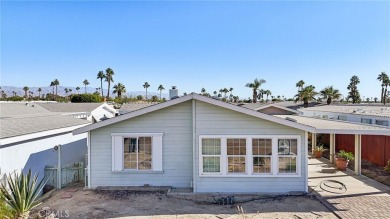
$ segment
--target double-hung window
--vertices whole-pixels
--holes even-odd
[[[297,139],[278,139],[278,161],[279,165],[278,169],[279,173],[296,173],[297,171],[297,152],[298,154],[297,147]]]
[[[152,137],[131,137],[129,138],[124,138],[124,169],[145,170],[151,170],[152,166]]]
[[[202,154],[203,172],[206,173],[218,173],[221,171],[221,167],[220,163],[221,159],[221,139],[217,138],[206,138],[202,139]]]
[[[227,153],[228,173],[245,173],[246,171],[246,139],[244,138],[228,138],[227,141]]]
[[[253,166],[253,173],[271,173],[272,169],[271,170],[272,152],[272,139],[267,139],[253,138],[252,141],[252,146]]]

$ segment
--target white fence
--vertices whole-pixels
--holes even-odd
[[[61,167],[61,188],[66,186],[74,182],[79,182],[84,181],[84,173],[85,175],[84,166],[84,162],[80,162],[76,163],[66,164]],[[46,166],[45,169],[45,178],[48,179],[47,184],[58,188],[58,176],[59,178],[57,171],[58,170],[57,166]]]

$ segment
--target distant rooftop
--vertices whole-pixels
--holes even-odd
[[[51,112],[71,113],[84,112],[91,112],[95,109],[102,105],[104,103],[35,103],[38,105]]]
[[[345,105],[326,105],[314,107],[300,109],[300,111],[306,111],[327,112],[339,113],[348,114],[365,115],[367,116],[388,117],[390,117],[390,104],[389,106],[381,105],[366,105],[362,104],[354,105],[347,104]]]
[[[254,109],[262,107],[266,105],[276,105],[284,107],[295,110],[300,109],[298,108],[303,108],[303,102],[299,101],[298,102],[290,101],[279,101],[281,102],[277,102],[257,103],[247,103],[240,106],[250,109]],[[322,105],[321,103],[313,102],[309,102],[309,107],[313,107],[315,106]]]
[[[134,103],[129,103],[123,104],[119,110],[120,112],[125,113],[131,112],[137,110],[147,107],[157,104],[159,103],[157,102],[132,102]]]
[[[19,116],[32,115],[43,114],[47,114],[51,112],[35,103],[25,103],[13,102],[11,103],[0,103],[0,116],[1,118],[6,117]]]

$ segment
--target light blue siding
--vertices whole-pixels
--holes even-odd
[[[222,192],[229,193],[233,192],[242,193],[282,193],[292,191],[305,191],[306,167],[304,156],[305,152],[304,141],[303,139],[305,132],[300,130],[292,128],[272,122],[260,119],[220,107],[205,103],[200,101],[196,101],[196,156],[197,156],[195,168],[196,172],[195,185],[195,192]],[[302,138],[301,145],[301,176],[299,177],[236,177],[211,177],[199,176],[199,135],[219,135],[300,135]]]
[[[95,188],[98,186],[142,186],[146,184],[153,186],[161,186],[190,187],[193,176],[193,172],[192,135],[192,107],[191,100],[183,103],[137,117],[98,129],[91,131],[91,187]],[[150,173],[144,174],[130,173],[125,171],[121,172],[112,172],[112,140],[111,133],[163,133],[163,173]]]

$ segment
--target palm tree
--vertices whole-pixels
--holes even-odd
[[[78,94],[79,94],[80,87],[76,87],[75,89],[77,90]]]
[[[68,88],[65,88],[64,90],[66,94],[67,97],[69,92]]]
[[[230,95],[233,95],[232,92],[234,90],[231,86],[231,88],[229,88]]]
[[[332,100],[335,99],[339,99],[341,96],[341,94],[338,89],[334,89],[333,86],[328,86],[330,87],[326,87],[322,90],[320,92],[324,99],[327,99],[327,103],[328,105],[331,104]]]
[[[69,89],[69,93],[72,94],[72,89]]]
[[[217,95],[217,91],[215,91],[213,93],[215,97]]]
[[[143,86],[146,90],[146,96],[145,97],[147,101],[147,90],[150,86],[148,82],[145,82]]]
[[[39,93],[39,98],[41,98],[41,95],[40,94],[42,90],[41,88],[37,88],[39,89],[37,90]]]
[[[14,91],[12,91],[14,97],[15,97],[17,93]]]
[[[227,88],[223,88],[222,91],[224,94],[224,98],[226,98],[226,96],[229,91]]]
[[[105,81],[108,82],[108,88],[107,95],[107,99],[109,99],[110,90],[110,86],[111,82],[114,82],[113,77],[114,73],[115,74],[113,70],[111,68],[107,68],[106,71],[105,77]]]
[[[87,90],[86,86],[90,84],[88,80],[86,78],[83,82],[83,83],[85,87],[85,95],[87,93],[86,88]]]
[[[25,93],[25,97],[26,99],[28,95],[27,94],[27,93],[29,89],[29,87],[25,86],[24,88],[23,86],[23,90]]]
[[[265,90],[263,89],[259,89],[258,98],[258,99],[263,100],[263,97],[265,93]]]
[[[303,89],[305,82],[302,80],[301,80],[296,83],[296,87],[298,87],[298,92]]]
[[[390,84],[390,79],[387,77],[384,82],[385,88],[385,90],[383,96],[383,103],[386,104],[386,99],[388,95],[387,89]]]
[[[206,89],[204,88],[203,89],[202,87],[201,92],[203,95],[206,91]]]
[[[304,102],[304,106],[305,108],[308,107],[308,102],[311,100],[315,99],[315,97],[318,93],[315,90],[315,88],[312,84],[301,89],[295,97],[296,97],[295,102],[299,101],[299,100]],[[280,97],[279,95],[278,98]]]
[[[100,79],[101,83],[101,93],[103,99],[103,79],[105,79],[105,75],[103,71],[99,71],[97,75],[97,79]]]
[[[266,83],[267,82],[263,79],[257,79],[257,78],[253,81],[255,82],[248,83],[244,86],[251,88],[253,91],[253,101],[251,102],[256,103],[257,101],[257,91],[262,84]]]
[[[267,98],[266,100],[268,101],[268,96],[273,94],[272,93],[270,90],[265,90],[265,91],[264,95],[265,94]]]
[[[50,84],[51,87],[53,87],[53,99],[54,97],[54,89],[55,85],[53,80]]]
[[[114,94],[117,93],[118,98],[121,98],[122,93],[125,93],[126,91],[125,85],[124,85],[120,83],[119,83],[113,86],[114,91],[113,89],[113,92]]]
[[[160,92],[160,99],[161,101],[161,96],[162,90],[166,90],[165,89],[161,83],[158,88],[158,89]],[[204,88],[203,87],[203,89],[204,89]]]
[[[381,72],[381,74],[379,74],[377,80],[380,80],[378,81],[382,82],[381,87],[382,87],[381,96],[381,101],[383,104],[385,94],[384,89],[386,79],[387,81],[389,77],[388,76],[385,72]]]
[[[359,102],[360,98],[360,94],[357,88],[357,84],[361,83],[360,82],[360,78],[359,80],[358,76],[354,75],[355,76],[352,76],[350,80],[350,84],[347,87],[348,90],[350,90],[349,94],[347,98],[347,101],[350,98],[352,98],[352,102],[353,104],[357,102]],[[384,100],[386,95],[387,94],[384,94]],[[384,102],[385,104],[385,101]]]
[[[56,91],[55,94],[57,98],[57,88],[59,84],[60,86],[60,83],[58,79],[56,79],[53,81],[55,88]]]

